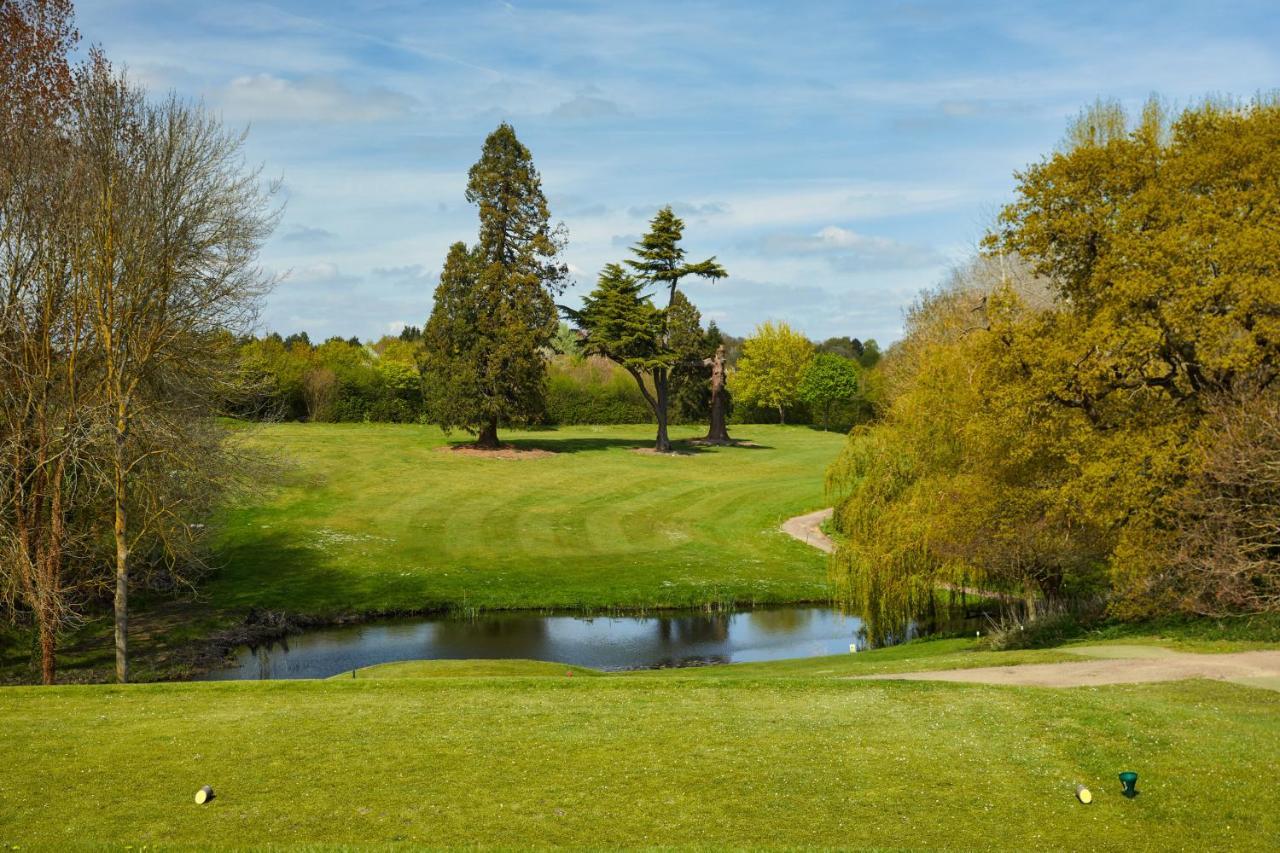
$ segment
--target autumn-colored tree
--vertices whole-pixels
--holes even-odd
[[[75,269],[80,257],[76,216],[81,175],[64,131],[73,106],[74,82],[68,55],[77,41],[69,2],[54,0],[13,0],[0,3],[0,222],[0,601],[12,615],[29,616],[36,626],[42,681],[54,683],[59,630],[74,619],[98,579],[87,569],[93,541],[92,532],[74,522],[92,502],[92,490],[76,476],[92,459],[92,415],[86,352],[91,348],[87,307],[79,292]]]
[[[1170,576],[1157,543],[1179,524],[1171,502],[1196,462],[1192,450],[1210,401],[1244,385],[1265,390],[1280,378],[1280,258],[1271,250],[1280,218],[1280,102],[1265,97],[1246,104],[1206,102],[1173,117],[1154,99],[1130,127],[1118,107],[1099,105],[1082,115],[1069,134],[1069,147],[1020,174],[1019,199],[1007,208],[987,245],[992,252],[1018,253],[1049,283],[1060,310],[1043,312],[1028,322],[1001,324],[1006,369],[1054,405],[1053,422],[1078,412],[1094,457],[1073,487],[1079,504],[1106,508],[1104,521],[1117,532],[1114,612],[1135,616],[1168,605]]]
[[[1264,99],[1245,105],[1203,104],[1171,119],[1153,102],[1131,128],[1117,108],[1101,105],[1082,114],[1060,151],[1020,175],[1019,195],[987,242],[988,253],[911,311],[904,338],[875,372],[883,378],[882,421],[856,432],[830,475],[833,487],[846,491],[835,517],[845,539],[832,566],[848,601],[883,624],[897,623],[937,601],[936,585],[975,581],[1027,599],[1030,614],[1043,602],[1108,594],[1113,615],[1134,617],[1180,609],[1215,613],[1274,608],[1279,568],[1268,534],[1255,528],[1273,499],[1265,476],[1246,485],[1239,471],[1269,464],[1273,437],[1263,426],[1280,370],[1280,261],[1266,248],[1280,221],[1280,105]],[[1229,444],[1222,455],[1206,449]]]

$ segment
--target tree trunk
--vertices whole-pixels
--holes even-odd
[[[654,408],[658,426],[655,447],[655,451],[668,454],[672,449],[668,434],[667,422],[668,418],[668,387],[667,378],[664,374],[660,377],[655,371],[655,378],[656,404]]]
[[[783,406],[779,404],[778,409],[780,421],[778,422],[781,424],[785,424],[785,414]]]
[[[124,506],[121,497],[117,496],[115,507],[115,520],[114,529],[116,549],[116,583],[114,599],[115,626],[114,631],[116,662],[116,678],[119,683],[128,683],[128,553],[126,537],[126,519]]]
[[[824,407],[823,430],[824,432],[829,430],[829,419],[830,403],[828,402]]]
[[[41,656],[41,674],[42,684],[51,685],[55,683],[56,661],[56,649],[57,641],[55,620],[48,614],[43,612],[38,615],[39,623],[39,637]]]
[[[722,344],[717,349],[712,364],[710,414],[710,421],[708,433],[704,440],[708,442],[728,444],[732,441],[727,431],[725,412],[724,389],[724,348]]]
[[[475,443],[477,447],[488,449],[498,449],[500,445],[498,437],[498,426],[497,419],[493,418],[487,423],[482,426]]]
[[[116,583],[114,599],[114,632],[116,663],[116,678],[119,683],[128,683],[128,570],[127,516],[124,501],[125,490],[124,441],[125,427],[122,419],[117,425],[114,482],[114,533],[116,556]]]

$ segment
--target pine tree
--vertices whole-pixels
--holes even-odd
[[[546,367],[542,350],[549,346],[558,326],[554,296],[563,291],[568,269],[558,259],[565,243],[563,226],[551,226],[547,202],[529,150],[519,141],[510,125],[503,123],[486,139],[481,157],[471,169],[465,198],[478,207],[480,223],[478,241],[472,249],[460,243],[451,248],[436,294],[436,302],[426,328],[427,353],[424,359],[424,377],[432,418],[445,429],[459,427],[476,434],[479,447],[497,448],[499,422],[524,423],[536,418],[543,410]]]
[[[434,421],[445,429],[471,425],[475,422],[476,402],[481,396],[479,374],[479,324],[477,315],[475,257],[463,242],[451,246],[435,291],[433,308],[424,328],[423,374],[425,407]]]
[[[618,264],[607,264],[600,274],[596,288],[584,298],[582,310],[566,312],[588,332],[581,346],[584,353],[609,358],[625,368],[636,380],[644,397],[653,408],[658,404],[644,379],[655,370],[669,368],[673,355],[662,346],[662,314],[644,293],[644,284]]]

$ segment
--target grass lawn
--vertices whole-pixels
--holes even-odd
[[[653,445],[653,425],[568,427],[554,430],[504,431],[501,437],[521,449],[545,451],[527,458],[481,458],[448,450],[468,437],[417,424],[290,424],[250,425],[249,442],[266,456],[280,460],[279,473],[255,501],[228,511],[218,526],[214,573],[202,581],[195,602],[135,594],[130,617],[134,679],[174,678],[208,665],[196,656],[203,639],[240,623],[252,607],[320,620],[382,613],[532,608],[595,611],[765,604],[826,600],[829,594],[824,555],[777,530],[784,519],[828,504],[823,485],[826,467],[838,452],[844,436],[803,427],[738,426],[733,434],[759,447],[706,448],[671,457],[635,452]],[[65,636],[59,663],[65,680],[109,680],[113,665],[110,614],[102,614]],[[0,682],[35,679],[29,637],[0,628]],[[673,427],[675,440],[697,437],[705,428]]]
[[[394,665],[328,681],[9,688],[1,690],[0,841],[18,845],[88,843],[216,846],[414,841],[441,844],[817,845],[1035,848],[1264,849],[1280,835],[1280,693],[1203,681],[1063,690],[898,682],[857,682],[832,676],[934,665],[972,653],[963,641],[937,641],[817,662],[786,662],[652,674],[604,675],[529,662]],[[1115,774],[1128,768],[1140,772],[1138,799],[1123,800]],[[980,653],[1009,663],[1059,652]],[[200,784],[211,784],[219,796],[204,807],[190,799]],[[1076,781],[1091,785],[1096,801],[1083,807],[1072,796]]]
[[[823,556],[777,531],[783,519],[824,505],[823,478],[844,437],[803,427],[742,426],[734,432],[761,447],[708,448],[689,455],[662,457],[634,452],[652,444],[653,426],[569,427],[552,431],[504,432],[503,438],[521,448],[551,450],[553,455],[518,459],[487,459],[450,452],[439,429],[414,425],[279,424],[260,427],[254,441],[266,451],[280,454],[289,466],[281,484],[263,503],[231,512],[218,550],[225,566],[202,587],[214,607],[242,610],[255,606],[313,615],[423,609],[512,608],[631,609],[737,603],[770,603],[825,599],[828,593]],[[705,429],[677,427],[674,438],[699,436]]]

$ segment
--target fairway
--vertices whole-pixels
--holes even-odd
[[[186,844],[201,846],[413,842],[437,844],[756,845],[785,837],[790,844],[858,846],[1261,849],[1280,832],[1280,693],[1204,681],[1069,690],[851,681],[838,676],[948,663],[1053,660],[1060,652],[973,654],[956,640],[810,662],[609,676],[521,661],[406,665],[328,681],[5,689],[0,695],[5,763],[0,769],[0,839],[13,843]],[[1116,773],[1138,770],[1138,799],[1121,798]],[[218,793],[211,805],[195,806],[191,797],[205,783]],[[1073,798],[1078,782],[1091,786],[1096,798],[1087,808]]]
[[[530,432],[505,431],[502,437],[520,449],[550,451],[519,458],[485,458],[449,450],[446,443],[466,441],[465,433],[446,438],[436,427],[381,424],[275,424],[254,427],[253,446],[281,458],[284,473],[261,501],[229,513],[216,553],[221,567],[202,590],[216,609],[243,611],[254,606],[312,615],[405,611],[516,608],[619,609],[744,605],[824,600],[829,597],[824,556],[778,531],[784,519],[824,505],[823,472],[840,448],[844,436],[803,427],[742,426],[734,434],[757,446],[693,448],[685,455],[657,456],[638,451],[652,445],[653,426],[576,427]],[[701,435],[705,428],[677,427],[676,440]]]

